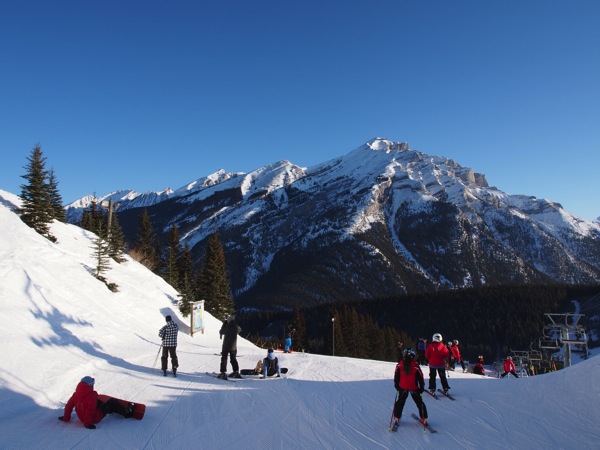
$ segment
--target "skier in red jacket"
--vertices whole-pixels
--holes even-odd
[[[394,414],[394,422],[392,426],[392,431],[397,431],[400,418],[407,398],[410,392],[410,394],[418,408],[421,424],[426,425],[428,416],[426,406],[423,401],[421,395],[424,390],[424,381],[423,374],[418,363],[414,360],[417,354],[410,348],[403,350],[403,358],[396,366],[394,377],[394,385],[398,393],[397,399],[394,405],[393,416]]]
[[[78,384],[74,393],[65,405],[64,414],[58,418],[60,421],[69,422],[71,418],[71,414],[74,407],[78,417],[85,427],[89,429],[96,429],[95,424],[99,423],[107,414],[117,413],[128,419],[133,416],[133,403],[127,409],[119,403],[116,399],[112,398],[105,402],[98,401],[98,394],[94,389],[95,379],[89,376],[85,376]]]
[[[445,369],[446,367],[446,362],[449,356],[449,351],[442,341],[442,334],[437,333],[432,336],[432,342],[427,347],[425,354],[426,359],[429,361],[430,372],[429,383],[429,392],[431,395],[435,395],[436,387],[436,373],[439,374],[441,382],[445,395],[450,388],[447,381]]]
[[[515,366],[511,356],[508,356],[504,362],[504,372],[501,376],[501,378],[504,378],[508,373],[512,374],[515,378],[519,378],[519,376],[517,375]]]
[[[460,363],[461,367],[462,367],[463,373],[467,372],[465,363],[463,360],[458,346],[459,342],[458,340],[454,340],[451,345],[450,350],[455,361],[456,362]]]

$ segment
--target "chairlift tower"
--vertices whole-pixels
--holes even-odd
[[[546,313],[545,315],[552,324],[544,328],[554,332],[559,336],[555,343],[564,345],[564,363],[565,367],[571,367],[571,345],[583,346],[587,354],[587,337],[585,329],[578,321],[585,315],[579,314],[556,314]],[[540,348],[550,348],[548,347],[542,347],[542,343],[540,339]],[[545,331],[543,336],[547,337]]]

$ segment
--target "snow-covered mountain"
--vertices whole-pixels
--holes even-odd
[[[120,287],[116,294],[91,275],[94,235],[74,226],[56,222],[50,228],[58,243],[50,242],[25,225],[12,210],[19,201],[16,196],[0,191],[0,353],[4,359],[0,373],[0,448],[4,450],[31,449],[223,449],[396,449],[400,448],[487,449],[588,449],[597,448],[600,431],[596,420],[600,415],[600,386],[592,376],[600,369],[600,359],[596,356],[554,373],[521,379],[501,379],[454,372],[449,380],[456,401],[425,397],[430,422],[437,430],[436,434],[426,433],[409,415],[418,411],[410,399],[406,402],[398,433],[387,432],[396,391],[392,382],[395,363],[302,353],[278,354],[282,365],[291,370],[284,378],[267,380],[245,379],[234,383],[214,379],[205,373],[218,370],[220,358],[219,321],[205,313],[205,334],[189,336],[189,321],[180,316],[176,304],[177,293],[165,281],[128,257],[123,264],[112,263],[106,277]],[[113,415],[104,418],[95,430],[87,430],[74,414],[69,424],[57,420],[79,380],[86,374],[95,378],[98,392],[147,404],[146,414],[142,422]],[[162,376],[156,359],[160,344],[158,331],[169,313],[179,325],[178,350],[180,368],[177,378]],[[240,367],[250,368],[266,353],[239,336],[238,341]],[[421,333],[429,335],[442,330],[424,329]]]
[[[292,297],[308,303],[363,297],[386,296],[406,292],[507,283],[595,283],[600,276],[600,225],[579,218],[567,212],[558,203],[525,195],[510,195],[488,184],[484,176],[447,158],[429,155],[409,148],[408,144],[376,138],[345,155],[309,168],[301,168],[287,161],[271,164],[246,174],[220,172],[198,180],[174,191],[147,194],[119,191],[104,197],[120,202],[119,219],[128,238],[134,238],[141,207],[147,207],[159,233],[165,234],[172,224],[177,224],[184,243],[189,244],[196,258],[201,258],[206,238],[216,227],[224,245],[234,292],[240,304],[289,303]],[[75,221],[90,198],[67,207],[71,221]]]

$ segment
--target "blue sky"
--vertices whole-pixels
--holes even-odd
[[[511,194],[524,194],[558,201],[568,211],[591,221],[600,215],[600,26],[600,1],[507,0],[497,1],[255,1],[15,1],[0,0],[0,188],[19,194],[27,157],[36,143],[41,144],[49,168],[54,168],[65,203],[89,194],[103,195],[118,189],[134,189],[140,192],[176,188],[221,169],[246,172],[283,159],[307,167],[347,153],[375,136],[409,142],[411,148],[435,155],[445,156],[486,175],[489,183]]]

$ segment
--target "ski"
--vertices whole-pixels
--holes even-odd
[[[449,394],[443,393],[445,392],[441,389],[438,389],[438,392],[442,393],[441,394],[449,399],[454,401],[455,399],[452,395],[448,393]]]
[[[412,413],[411,416],[412,417],[425,429],[431,432],[432,433],[438,433],[436,432],[438,431],[431,427],[431,426],[427,421],[426,425],[421,424],[420,419],[416,414]]]
[[[236,380],[228,378],[219,378],[218,374],[214,372],[206,372],[206,374],[214,378],[225,381],[236,382]]]
[[[435,399],[438,400],[442,400],[434,393],[436,392],[432,393],[431,392],[427,390],[424,392],[426,392]]]

